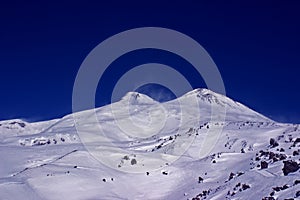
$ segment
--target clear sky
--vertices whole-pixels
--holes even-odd
[[[179,31],[191,37],[201,44],[209,53],[219,68],[225,84],[227,96],[232,98],[277,121],[286,122],[300,123],[300,63],[299,59],[300,51],[300,2],[295,0],[282,1],[221,1],[217,3],[208,3],[212,1],[202,1],[191,3],[186,1],[166,3],[151,1],[146,2],[140,1],[130,3],[126,1],[103,3],[99,1],[83,1],[79,2],[69,1],[50,1],[46,3],[39,1],[2,1],[0,7],[0,119],[22,118],[32,121],[42,120],[61,117],[72,112],[72,90],[76,74],[83,60],[92,49],[105,39],[117,33],[133,28],[148,26],[164,27]],[[151,61],[167,64],[175,68],[180,66],[189,65],[179,58],[164,52],[148,50],[134,52],[123,56],[110,66],[103,79],[105,83],[105,88],[99,87],[96,98],[98,107],[109,103],[112,88],[120,76],[135,65]],[[194,88],[205,87],[203,80],[194,78],[192,70],[185,68],[180,72],[187,76]]]

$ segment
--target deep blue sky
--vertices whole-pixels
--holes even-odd
[[[156,3],[130,2],[95,3],[91,1],[46,3],[30,1],[2,1],[0,7],[0,119],[22,118],[34,121],[60,117],[71,112],[73,83],[80,65],[89,52],[102,41],[115,34],[128,29],[147,26],[153,26],[164,27],[176,30],[188,35],[200,43],[209,53],[217,65],[223,78],[228,96],[245,104],[259,112],[277,121],[300,123],[300,63],[299,59],[300,51],[300,3],[295,0],[281,1],[223,1],[215,4],[208,1],[200,1],[200,3],[190,3],[186,1],[167,3]],[[163,63],[176,65],[181,60],[163,52],[139,51],[135,54],[127,55],[117,60],[107,73],[107,77],[118,77],[118,73],[126,72],[126,69],[120,70],[117,65],[128,66],[133,63],[138,64],[155,60]],[[113,87],[114,79],[107,83],[107,88],[102,97],[97,98],[97,105],[108,103],[109,89]],[[193,83],[194,87],[204,87],[202,79],[197,82],[190,71],[185,71]]]

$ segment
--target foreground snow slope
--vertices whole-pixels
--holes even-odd
[[[161,104],[144,95],[132,92],[127,94],[122,100],[109,106],[102,107],[95,110],[99,122],[95,123],[92,119],[93,110],[80,112],[57,120],[35,123],[28,123],[21,120],[0,121],[0,199],[16,200],[21,199],[77,199],[214,199],[299,199],[300,191],[299,155],[300,151],[300,129],[298,125],[276,123],[243,105],[224,96],[205,89],[197,89],[175,100]],[[212,116],[211,106],[217,111],[226,110],[226,117],[224,121],[218,121],[218,116]],[[103,152],[104,164],[98,160],[87,149]],[[102,139],[96,142],[82,137],[78,130]],[[213,146],[206,146],[207,138],[213,138],[217,140]],[[214,137],[216,130],[221,130],[220,135]],[[99,134],[99,126],[103,135]],[[75,127],[74,116],[77,120]],[[200,153],[210,151],[206,154]],[[128,122],[128,112],[130,117]]]

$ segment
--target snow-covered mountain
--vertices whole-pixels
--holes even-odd
[[[118,102],[99,108],[75,113],[56,120],[34,123],[30,123],[19,120],[0,121],[0,199],[7,200],[30,199],[66,199],[70,200],[77,199],[87,200],[94,199],[204,199],[300,199],[300,125],[278,123],[229,98],[206,89],[196,89],[175,100],[163,103],[157,102],[145,95],[131,91]]]

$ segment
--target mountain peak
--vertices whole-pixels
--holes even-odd
[[[196,98],[202,101],[211,104],[216,104],[222,106],[226,106],[229,104],[234,104],[238,105],[240,104],[236,102],[227,97],[227,96],[220,94],[217,93],[205,88],[199,88],[191,91],[182,96],[181,98],[187,98],[198,97]]]
[[[126,101],[130,103],[131,104],[152,104],[159,103],[157,102],[148,96],[147,95],[136,92],[129,92],[120,100],[122,101]]]
[[[256,112],[250,108],[224,95],[217,93],[205,88],[199,88],[191,91],[180,97],[180,100],[189,104],[190,106],[194,103],[201,107],[199,108],[208,110],[212,106],[216,108],[225,109],[226,111],[226,119],[230,121],[241,121],[245,120],[256,121],[273,121],[266,117]]]
[[[195,95],[198,97],[205,96],[223,96],[223,95],[216,93],[208,89],[204,88],[198,88],[193,90],[189,92],[187,92],[187,93],[182,96],[184,97],[196,96]]]

